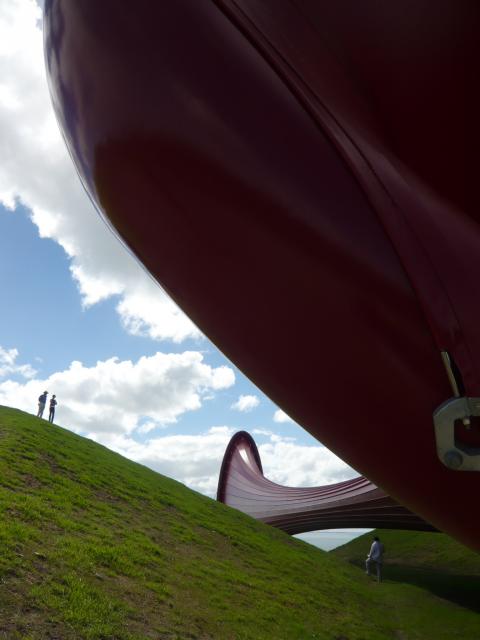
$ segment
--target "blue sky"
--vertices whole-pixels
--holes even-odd
[[[118,295],[84,308],[76,285],[70,274],[68,257],[57,243],[47,238],[40,238],[27,208],[19,204],[13,212],[0,205],[0,259],[2,312],[0,319],[1,344],[4,349],[15,348],[19,351],[18,364],[29,363],[37,370],[37,378],[44,379],[57,372],[66,369],[72,361],[79,360],[87,367],[94,367],[98,361],[116,357],[122,360],[137,360],[143,356],[152,356],[160,350],[167,353],[180,353],[191,350],[201,352],[212,367],[227,366],[234,370],[235,384],[219,392],[198,411],[187,413],[174,425],[161,428],[177,430],[181,422],[183,433],[197,433],[199,428],[228,424],[236,429],[273,428],[278,435],[292,436],[312,445],[319,445],[311,436],[290,422],[279,423],[272,420],[277,407],[271,402],[205,338],[187,339],[179,343],[169,340],[156,341],[146,336],[132,335],[122,327],[115,309]],[[257,396],[259,405],[250,411],[232,411],[231,407],[241,395]],[[21,375],[11,375],[10,379],[22,379]],[[32,413],[36,404],[36,395],[32,400]],[[59,398],[58,416],[61,416],[61,399]]]
[[[58,396],[56,423],[88,437],[208,495],[214,495],[221,458],[232,433],[242,428],[251,432],[258,443],[267,478],[289,486],[315,486],[351,478],[357,474],[284,415],[195,328],[108,231],[81,188],[57,128],[51,108],[44,74],[40,15],[34,0],[0,0],[0,257],[0,403],[35,413],[37,397],[45,389]],[[331,546],[332,540],[343,541],[351,534],[320,534],[310,538],[317,544]]]
[[[119,296],[113,296],[85,308],[69,269],[70,261],[63,248],[50,238],[40,238],[37,227],[32,223],[30,210],[18,202],[13,211],[0,205],[0,289],[3,311],[0,315],[1,346],[6,350],[17,349],[16,365],[28,364],[37,371],[33,380],[44,380],[56,373],[68,369],[72,361],[80,361],[85,367],[94,368],[98,361],[105,361],[114,357],[122,361],[129,360],[134,362],[143,356],[150,357],[159,352],[180,354],[186,351],[200,352],[205,362],[213,368],[228,367],[234,374],[234,383],[217,391],[204,401],[200,409],[184,412],[173,424],[159,424],[155,431],[165,433],[197,434],[214,426],[227,426],[235,431],[240,429],[270,431],[279,438],[291,438],[305,446],[318,447],[318,442],[302,429],[284,417],[285,423],[274,420],[278,408],[257,388],[204,337],[188,338],[180,342],[167,339],[153,340],[147,336],[133,335],[122,326],[116,311]],[[232,408],[242,395],[250,399],[250,404],[259,403],[249,410],[247,401],[245,410]],[[38,393],[44,390],[40,382],[33,391],[30,410],[34,412]],[[21,383],[25,376],[12,371],[7,378]],[[257,433],[256,438],[259,444],[271,441],[271,436]],[[57,419],[61,423],[62,411],[62,398],[58,397]],[[145,443],[149,434],[137,434],[136,439]]]

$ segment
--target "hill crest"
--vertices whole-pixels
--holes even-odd
[[[335,639],[363,640],[452,638],[451,632],[462,628],[462,638],[476,639],[479,619],[475,612],[440,601],[415,586],[370,582],[356,567],[216,502],[84,438],[15,409],[0,407],[0,602],[0,635],[11,640],[136,640],[211,639],[278,640]],[[413,603],[427,626],[408,615]]]

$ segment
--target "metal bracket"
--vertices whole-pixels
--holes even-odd
[[[433,414],[437,451],[438,456],[442,463],[450,469],[460,471],[480,471],[480,449],[455,442],[455,421],[462,420],[465,424],[469,424],[471,416],[480,416],[480,398],[464,397],[456,397],[448,400],[438,407]]]

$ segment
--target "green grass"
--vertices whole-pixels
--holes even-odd
[[[360,537],[334,550],[332,554],[347,561],[363,570],[366,556],[374,535],[378,535],[384,544],[386,551],[384,561],[384,576],[390,582],[415,585],[432,594],[447,601],[458,604],[480,614],[480,555],[468,549],[447,536],[439,533],[410,532],[390,530],[378,530]]]
[[[65,640],[224,640],[386,640],[479,639],[480,619],[478,611],[440,596],[421,585],[390,579],[380,585],[368,579],[358,567],[275,530],[126,459],[90,441],[17,410],[0,407],[0,640]]]

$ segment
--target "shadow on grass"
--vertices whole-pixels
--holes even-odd
[[[404,565],[385,564],[383,571],[383,580],[414,585],[430,592],[434,595],[480,614],[480,575],[452,574],[425,568],[411,567]],[[359,563],[352,563],[359,567]]]

